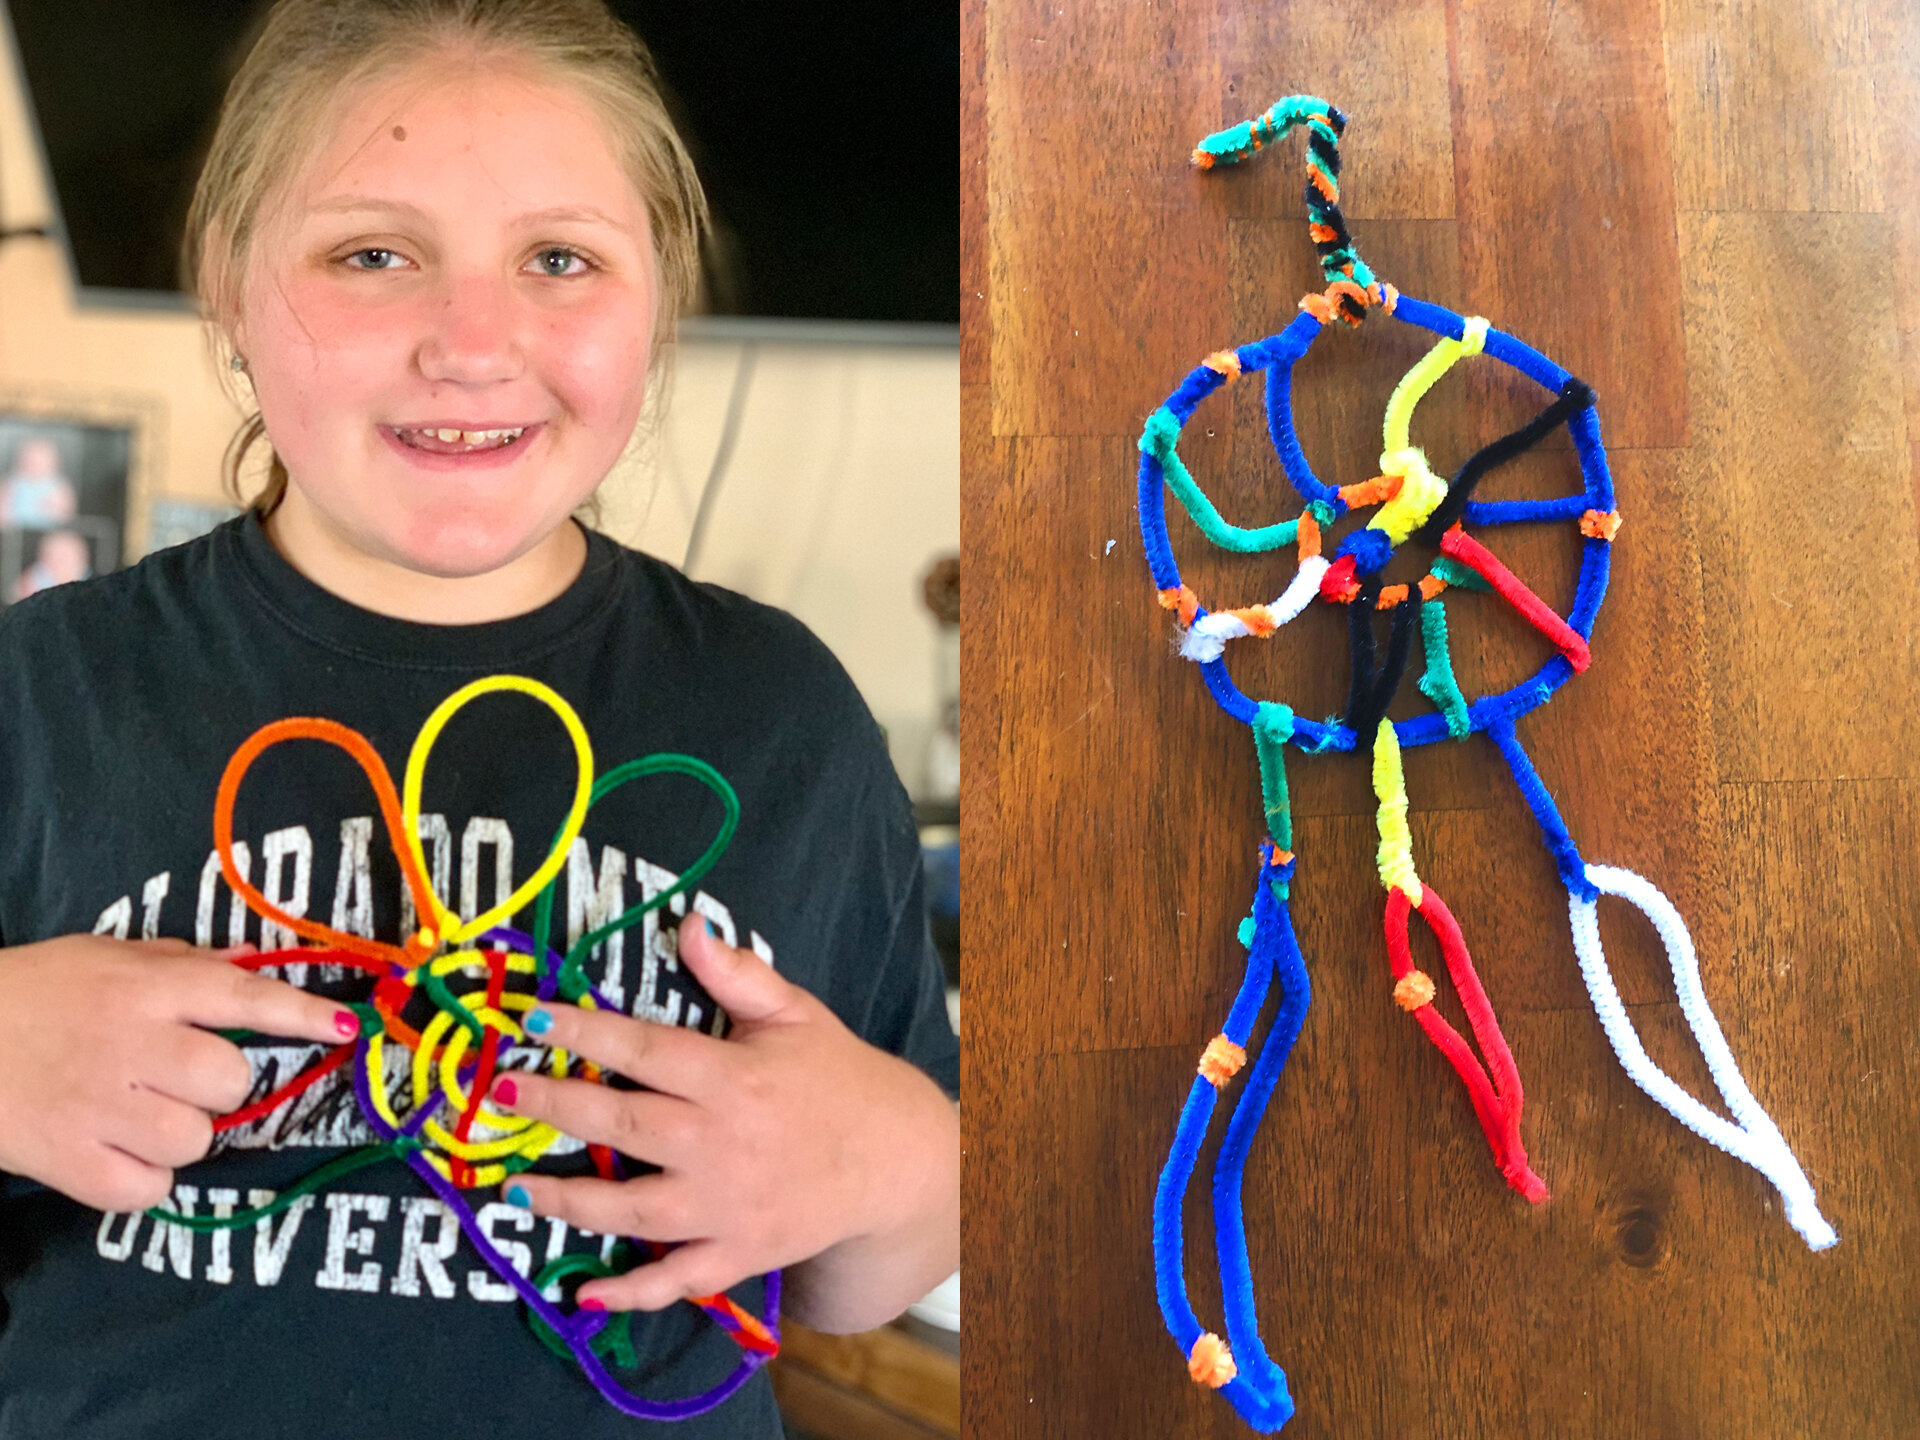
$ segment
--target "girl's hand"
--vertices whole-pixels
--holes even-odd
[[[174,1169],[204,1158],[212,1141],[211,1117],[239,1108],[252,1086],[251,1066],[236,1045],[210,1032],[216,1028],[245,1028],[276,1036],[336,1045],[357,1034],[357,1018],[340,1005],[227,963],[254,947],[205,952],[176,939],[130,942],[89,935],[72,935],[0,951],[0,1010],[9,1020],[7,1041],[0,1048],[0,1169],[39,1181],[88,1206],[122,1212],[142,1210],[169,1196]]]
[[[915,1067],[858,1039],[818,998],[783,979],[753,952],[726,947],[694,915],[679,929],[679,958],[733,1020],[728,1039],[570,1006],[545,1007],[553,1022],[540,1038],[649,1088],[641,1093],[517,1072],[495,1081],[491,1098],[500,1108],[549,1122],[565,1133],[661,1167],[661,1173],[621,1181],[517,1175],[504,1186],[505,1198],[593,1232],[683,1243],[661,1260],[581,1287],[577,1300],[615,1310],[656,1310],[854,1242],[863,1296],[826,1298],[820,1314],[872,1314],[877,1325],[927,1291],[958,1264],[958,1126],[954,1108],[935,1083]]]

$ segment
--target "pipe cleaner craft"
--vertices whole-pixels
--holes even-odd
[[[1160,604],[1177,616],[1180,654],[1195,662],[1218,705],[1253,731],[1267,821],[1252,912],[1239,933],[1249,952],[1244,978],[1221,1033],[1206,1045],[1156,1191],[1153,1226],[1157,1300],[1195,1381],[1221,1391],[1256,1431],[1277,1431],[1295,1410],[1285,1375],[1260,1342],[1242,1213],[1242,1174],[1253,1137],[1300,1030],[1311,991],[1288,909],[1296,869],[1284,759],[1287,743],[1310,755],[1371,747],[1392,993],[1459,1074],[1502,1177],[1531,1203],[1548,1197],[1523,1148],[1520,1075],[1454,916],[1414,867],[1401,748],[1484,733],[1495,743],[1540,826],[1568,894],[1575,953],[1606,1036],[1632,1080],[1698,1135],[1760,1171],[1781,1193],[1788,1223],[1817,1251],[1838,1241],[1786,1142],[1746,1086],[1704,996],[1693,946],[1683,920],[1657,888],[1632,872],[1585,863],[1516,733],[1516,723],[1591,663],[1590,639],[1607,583],[1610,549],[1620,525],[1591,388],[1530,347],[1489,324],[1401,294],[1360,260],[1339,208],[1339,142],[1347,117],[1318,97],[1296,96],[1201,142],[1192,159],[1199,169],[1240,162],[1299,127],[1307,130],[1307,206],[1326,286],[1280,334],[1207,357],[1147,421],[1140,442],[1138,517]],[[1386,408],[1378,477],[1339,489],[1317,479],[1298,444],[1291,411],[1291,370],[1335,319],[1355,329],[1374,309],[1436,334],[1439,342],[1401,379]],[[1245,375],[1263,372],[1271,443],[1306,508],[1294,519],[1247,529],[1224,520],[1177,454],[1178,435],[1204,398]],[[1735,1122],[1716,1116],[1654,1065],[1641,1044],[1613,985],[1599,937],[1596,903],[1601,894],[1626,898],[1650,918],[1665,944],[1682,1010]],[[1352,672],[1344,715],[1319,723],[1241,693],[1223,661],[1228,641],[1274,634],[1316,599],[1347,606]],[[1485,354],[1539,383],[1553,400],[1533,421],[1473,454],[1448,481],[1435,473],[1409,433],[1417,403],[1460,359]],[[1445,600],[1448,589],[1496,594],[1544,637],[1555,653],[1532,676],[1504,692],[1467,700],[1451,668]],[[1202,1328],[1186,1293],[1183,1248],[1184,1198],[1219,1096],[1246,1064],[1249,1036],[1276,979],[1279,1005],[1228,1121],[1212,1179],[1226,1340]],[[1273,602],[1210,612],[1181,580],[1166,526],[1169,489],[1208,541],[1240,554],[1298,547],[1295,577]],[[1563,619],[1467,530],[1520,522],[1576,522],[1584,539],[1572,612]],[[1565,424],[1580,460],[1584,490],[1561,498],[1488,502],[1470,498],[1481,477]],[[1433,932],[1486,1063],[1434,1007],[1435,982],[1411,961],[1407,924],[1416,911]],[[1395,723],[1385,715],[1406,671],[1416,632],[1425,658],[1417,684],[1435,712]],[[1408,540],[1437,553],[1416,585],[1382,585],[1377,574]],[[1378,505],[1370,519],[1324,555],[1325,532],[1348,512]],[[1388,612],[1385,649],[1376,643],[1374,615]]]
[[[522,1275],[481,1229],[464,1192],[494,1185],[530,1167],[563,1137],[550,1125],[492,1109],[486,1096],[514,1046],[513,1061],[604,1084],[606,1077],[591,1061],[540,1045],[521,1018],[539,1004],[607,1008],[582,971],[592,949],[696,885],[725,851],[739,819],[738,797],[719,772],[692,756],[659,753],[629,762],[596,779],[590,743],[578,715],[550,687],[519,676],[495,674],[452,693],[429,717],[411,749],[400,794],[374,747],[359,732],[325,719],[293,718],[265,725],[240,746],[222,774],[215,806],[215,842],[225,880],[253,911],[315,944],[236,959],[247,970],[318,961],[356,968],[377,976],[369,1002],[351,1005],[361,1022],[358,1039],[337,1047],[271,1093],[213,1122],[216,1133],[263,1118],[336,1071],[349,1066],[359,1114],[380,1140],[322,1165],[259,1207],[223,1216],[185,1216],[167,1204],[147,1212],[166,1223],[204,1231],[252,1225],[356,1170],[393,1158],[404,1162],[448,1208],[485,1263],[524,1300],[532,1327],[549,1349],[578,1363],[602,1396],[627,1415],[653,1420],[687,1419],[718,1406],[778,1351],[779,1273],[765,1276],[763,1313],[757,1317],[722,1293],[693,1299],[739,1346],[742,1358],[721,1382],[697,1396],[657,1402],[631,1393],[608,1369],[608,1359],[629,1370],[637,1364],[626,1315],[576,1307],[567,1313],[546,1294],[566,1281],[604,1276],[665,1253],[665,1246],[623,1239],[608,1263],[593,1255],[562,1255],[531,1277]],[[464,922],[444,904],[430,884],[420,832],[421,795],[428,753],[454,713],[482,694],[523,693],[550,708],[562,722],[576,752],[577,776],[569,811],[543,864],[508,899]],[[272,746],[295,739],[318,740],[344,749],[370,781],[421,924],[402,946],[344,933],[282,910],[250,883],[233,860],[233,810],[241,783],[255,759]],[[562,957],[548,946],[557,877],[592,805],[633,780],[668,772],[693,777],[721,799],[726,818],[705,852],[671,886],[582,937]],[[626,1178],[621,1158],[606,1146],[588,1145],[595,1169],[605,1180]],[[536,906],[531,936],[505,924],[531,900]],[[489,942],[488,949],[454,949],[475,940]]]

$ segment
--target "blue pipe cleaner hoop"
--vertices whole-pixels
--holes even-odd
[[[1311,313],[1301,313],[1284,331],[1233,350],[1241,375],[1266,371],[1265,403],[1269,435],[1285,473],[1303,502],[1325,506],[1336,520],[1350,509],[1338,490],[1316,477],[1297,440],[1291,404],[1292,370],[1325,328]],[[1581,463],[1584,491],[1555,499],[1467,503],[1464,519],[1475,526],[1577,520],[1586,512],[1613,513],[1615,498],[1595,408],[1588,405],[1567,422]],[[1183,583],[1167,529],[1165,462],[1143,441],[1139,472],[1139,514],[1145,551],[1157,590],[1179,592]],[[1556,653],[1525,681],[1469,704],[1471,730],[1481,731],[1514,721],[1544,703],[1576,672],[1571,661]],[[1590,639],[1609,579],[1611,540],[1589,536],[1584,540],[1573,607],[1566,623],[1584,639]],[[1484,353],[1502,361],[1557,395],[1573,377],[1568,371],[1516,338],[1488,327]],[[1232,375],[1203,363],[1193,369],[1160,408],[1175,420],[1176,437],[1205,398],[1228,384]],[[1467,321],[1441,306],[1400,295],[1393,316],[1448,340],[1461,340]],[[1234,682],[1222,658],[1200,665],[1207,686],[1222,710],[1251,727],[1259,708]],[[1304,752],[1353,751],[1361,739],[1351,727],[1296,718],[1295,742]],[[1451,738],[1444,716],[1436,712],[1394,723],[1399,744],[1409,748]],[[1376,571],[1400,549],[1397,545],[1379,557]]]

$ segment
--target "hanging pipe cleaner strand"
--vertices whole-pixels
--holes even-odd
[[[1241,1186],[1248,1149],[1300,1030],[1309,999],[1309,982],[1280,889],[1292,878],[1296,861],[1275,866],[1272,845],[1264,844],[1253,909],[1254,928],[1245,976],[1220,1036],[1208,1046],[1181,1113],[1171,1149],[1155,1190],[1153,1234],[1156,1293],[1165,1322],[1195,1382],[1221,1390],[1249,1425],[1261,1433],[1277,1432],[1295,1410],[1284,1372],[1269,1357],[1259,1337],[1244,1229]],[[1281,981],[1281,1000],[1241,1096],[1232,1113],[1214,1172],[1214,1219],[1228,1340],[1203,1330],[1192,1309],[1185,1284],[1183,1211],[1186,1193],[1221,1090],[1232,1080],[1277,971]]]
[[[1274,863],[1283,865],[1292,859],[1293,842],[1290,813],[1290,802],[1285,767],[1284,744],[1293,735],[1295,718],[1290,708],[1277,702],[1261,702],[1252,725],[1261,777],[1263,808],[1276,858]]]
[[[1472,960],[1460,927],[1436,891],[1417,877],[1407,822],[1408,804],[1400,751],[1391,723],[1382,719],[1376,732],[1372,772],[1378,801],[1379,874],[1387,895],[1383,929],[1395,979],[1394,1001],[1410,1013],[1460,1077],[1499,1169],[1512,1188],[1533,1204],[1547,1199],[1547,1188],[1530,1167],[1520,1133],[1524,1096],[1516,1065]],[[1465,1041],[1433,1005],[1436,988],[1432,979],[1413,965],[1408,928],[1410,910],[1418,910],[1435,936],[1486,1063],[1484,1067]]]
[[[1552,800],[1509,724],[1489,728],[1541,828],[1568,890],[1573,943],[1591,1000],[1613,1050],[1635,1084],[1688,1128],[1717,1147],[1761,1172],[1780,1192],[1788,1222],[1814,1251],[1837,1244],[1838,1234],[1819,1211],[1813,1188],[1778,1130],[1745,1083],[1706,998],[1695,951],[1684,921],[1665,895],[1644,878],[1625,870],[1583,863]],[[1735,1124],[1713,1114],[1653,1062],[1642,1045],[1613,983],[1599,934],[1596,902],[1603,893],[1626,899],[1645,914],[1661,938],[1673,973],[1678,1003]]]

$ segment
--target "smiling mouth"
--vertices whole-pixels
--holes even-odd
[[[532,427],[523,426],[510,428],[475,430],[448,428],[423,428],[389,427],[390,431],[404,446],[427,453],[454,455],[506,449],[519,443]]]

